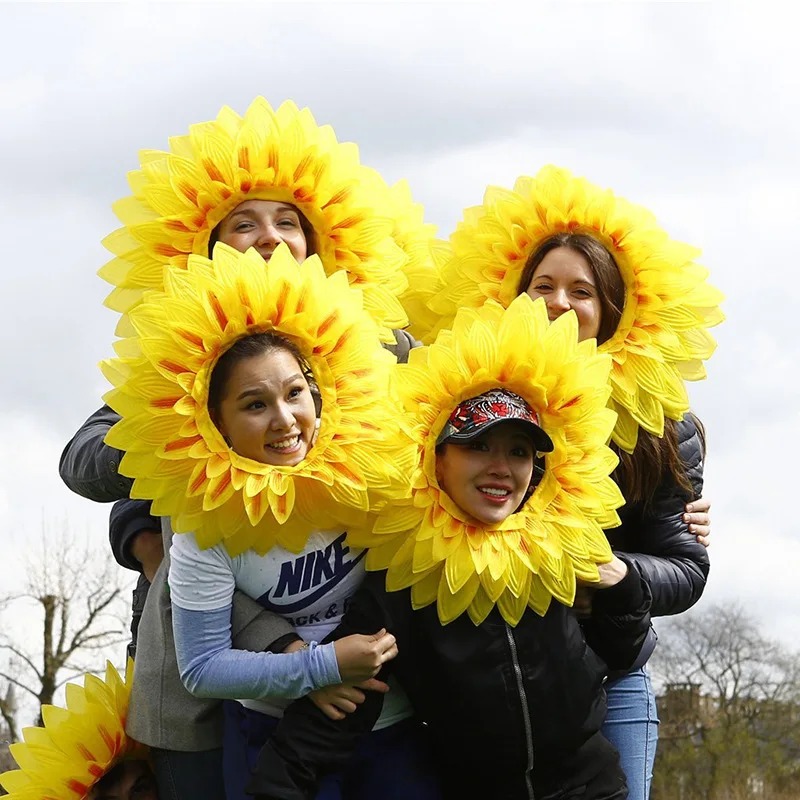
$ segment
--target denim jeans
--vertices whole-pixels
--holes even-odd
[[[438,774],[420,724],[415,719],[407,719],[387,728],[369,733],[363,737],[346,769],[340,774],[326,776],[321,782],[315,800],[434,800],[441,800]],[[228,800],[246,800],[251,797],[244,793],[261,748],[278,724],[278,719],[245,708],[235,701],[225,701],[224,765],[225,787]]]
[[[222,748],[207,751],[187,752],[151,748],[150,754],[159,793],[159,800],[225,800],[225,793],[223,775]]]
[[[621,765],[627,777],[630,800],[648,800],[649,796],[658,737],[658,719],[654,692],[646,668],[642,667],[606,684],[608,711],[602,730],[603,735],[619,750]]]

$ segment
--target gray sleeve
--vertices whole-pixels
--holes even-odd
[[[394,345],[384,344],[384,347],[396,356],[398,363],[406,363],[408,360],[408,355],[411,349],[422,346],[420,342],[414,339],[412,335],[406,331],[401,329],[395,329],[393,332],[396,342]]]
[[[270,651],[281,652],[290,642],[301,638],[290,623],[276,613],[267,611],[255,601],[241,591],[236,591],[233,596],[231,619],[231,627],[232,645],[234,649],[256,652]]]
[[[90,416],[65,447],[60,459],[59,472],[64,483],[74,492],[88,499],[98,502],[111,502],[129,497],[133,481],[119,474],[118,469],[123,452],[109,446],[104,441],[108,431],[120,418],[107,404]]]

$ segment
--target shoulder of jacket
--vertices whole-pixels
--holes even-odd
[[[676,423],[676,429],[679,449],[681,457],[684,461],[693,456],[702,459],[704,454],[704,450],[703,443],[699,427],[699,420],[690,412],[684,415],[683,419]]]
[[[399,363],[403,363],[407,362],[410,350],[421,345],[412,335],[405,330],[396,328],[393,332],[396,342],[394,345],[388,343],[383,346],[395,355]]]

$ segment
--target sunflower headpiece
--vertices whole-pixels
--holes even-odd
[[[575,313],[565,315],[550,325],[543,301],[534,303],[526,294],[513,301],[507,310],[491,300],[477,310],[463,309],[455,317],[453,330],[441,332],[432,346],[411,350],[408,364],[395,367],[396,384],[417,449],[410,499],[390,503],[367,528],[350,533],[353,545],[369,547],[367,569],[387,569],[387,588],[391,591],[409,587],[415,609],[437,602],[439,616],[444,625],[466,611],[478,625],[496,604],[506,621],[515,626],[527,608],[544,615],[553,597],[570,606],[574,600],[576,578],[598,581],[597,564],[612,560],[604,529],[620,523],[616,511],[624,500],[610,476],[618,460],[606,444],[617,416],[608,407],[610,357],[598,354],[594,340],[578,343]],[[545,474],[521,510],[495,525],[476,525],[439,486],[436,479],[436,440],[453,411],[462,401],[497,387],[521,396],[538,415],[540,425],[553,442],[553,450],[545,455]]]
[[[66,709],[48,705],[42,707],[43,726],[23,729],[24,742],[12,744],[10,750],[20,769],[0,774],[0,782],[12,800],[83,800],[96,782],[123,759],[146,758],[146,749],[128,737],[125,730],[132,679],[132,662],[128,666],[126,680],[122,679],[114,667],[108,662],[104,680],[92,675],[86,675],[84,685],[66,684]]]
[[[133,195],[114,203],[114,210],[123,226],[103,240],[106,247],[116,256],[101,269],[99,275],[115,286],[105,304],[124,315],[117,333],[128,337],[132,332],[126,316],[147,289],[162,289],[165,264],[185,268],[190,254],[207,256],[211,231],[240,203],[249,199],[264,199],[294,204],[314,228],[317,251],[327,275],[344,268],[350,282],[364,291],[364,305],[380,325],[383,341],[393,342],[390,328],[402,328],[408,321],[398,298],[408,290],[408,277],[433,272],[427,249],[410,246],[433,236],[403,184],[390,190],[378,173],[360,164],[356,145],[338,142],[330,126],[318,126],[308,109],[300,110],[289,100],[275,110],[259,96],[242,117],[224,106],[215,121],[192,125],[188,135],[170,138],[170,151],[141,151],[141,168],[128,174]]]
[[[518,177],[513,191],[490,186],[482,206],[467,209],[440,262],[441,290],[429,303],[440,316],[439,327],[448,325],[459,307],[477,308],[490,299],[507,307],[517,294],[519,282],[528,259],[543,241],[558,233],[584,233],[596,238],[611,254],[619,267],[626,289],[625,306],[616,332],[598,348],[613,358],[611,407],[619,413],[613,436],[618,446],[631,453],[636,445],[639,426],[660,437],[663,433],[665,416],[678,420],[690,408],[684,381],[705,378],[704,360],[709,358],[717,345],[707,329],[724,320],[719,305],[723,296],[706,282],[708,271],[694,262],[700,251],[669,238],[649,212],[559,168],[548,165],[534,177]]]
[[[396,359],[381,346],[375,322],[362,306],[362,292],[349,286],[344,271],[327,277],[316,255],[299,265],[284,244],[277,248],[268,265],[254,249],[242,254],[224,245],[216,246],[212,260],[192,255],[185,269],[171,268],[165,275],[165,292],[152,292],[130,314],[137,335],[116,344],[120,357],[101,365],[114,388],[104,399],[123,418],[107,433],[106,442],[125,451],[119,472],[135,479],[131,496],[153,500],[153,514],[170,516],[176,532],[194,531],[202,548],[224,541],[232,556],[252,548],[263,554],[276,543],[296,553],[302,549],[311,530],[345,527],[359,521],[374,503],[407,493],[414,446],[401,430],[389,393],[389,376]],[[273,466],[243,457],[230,449],[212,420],[207,405],[210,376],[220,355],[239,339],[261,331],[272,331],[296,344],[319,385],[322,407],[318,437],[303,461],[293,467]]]

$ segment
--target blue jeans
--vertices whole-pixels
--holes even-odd
[[[419,722],[412,718],[363,736],[344,773],[325,776],[314,800],[441,800],[439,778]],[[278,719],[245,708],[234,700],[223,703],[225,719],[223,755],[225,787],[227,800],[252,800],[245,790],[260,750],[279,723]]]
[[[194,752],[184,752],[151,748],[150,756],[154,771],[160,800],[225,800],[225,791],[223,779],[223,752],[221,748],[213,750]]]
[[[658,737],[658,720],[655,697],[647,669],[643,667],[606,684],[608,704],[608,713],[601,732],[619,751],[621,765],[626,775],[629,789],[629,800],[648,800],[649,796]]]

